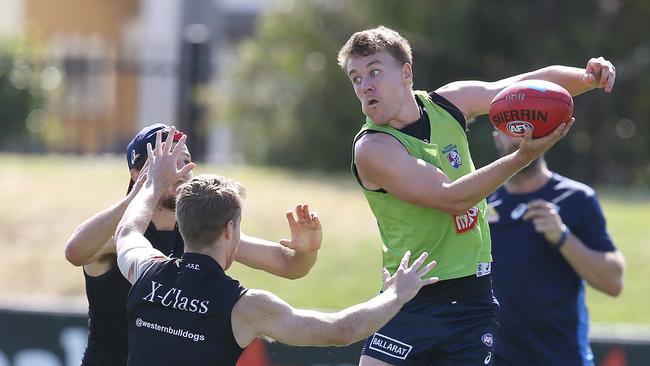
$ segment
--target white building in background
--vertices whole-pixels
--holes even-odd
[[[13,36],[21,34],[23,30],[24,10],[24,4],[22,0],[0,0],[0,22],[0,37],[7,36]]]
[[[138,15],[125,25],[122,33],[123,53],[127,58],[140,65],[145,65],[140,71],[137,84],[137,97],[138,101],[136,117],[138,128],[154,122],[168,123],[177,120],[179,79],[173,69],[180,64],[180,46],[182,30],[182,20],[179,15],[183,13],[182,2],[177,0],[140,0]]]
[[[232,163],[230,125],[222,121],[209,121],[206,127],[191,124],[201,109],[187,103],[193,100],[191,85],[197,82],[217,88],[228,87],[221,80],[236,62],[236,47],[241,40],[253,35],[256,16],[275,7],[282,9],[293,7],[293,0],[122,0],[118,1],[80,0],[0,0],[0,35],[16,36],[28,30],[34,30],[47,46],[48,60],[64,77],[48,110],[51,123],[59,123],[58,129],[64,132],[65,141],[53,146],[56,151],[86,153],[121,152],[133,134],[143,126],[154,122],[173,123],[194,135],[193,154],[210,162]],[[214,94],[227,92],[220,90]]]

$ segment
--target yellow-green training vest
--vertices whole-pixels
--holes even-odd
[[[384,191],[372,191],[362,188],[370,207],[376,218],[383,243],[383,266],[389,270],[391,274],[395,272],[405,252],[411,249],[413,261],[423,252],[430,252],[427,261],[436,260],[439,264],[430,272],[429,276],[437,276],[442,280],[452,279],[476,274],[480,263],[491,262],[491,243],[487,217],[487,205],[484,199],[462,216],[457,216],[435,209],[420,207],[403,201]],[[455,180],[475,170],[471,157],[465,132],[457,121],[444,109],[432,102],[428,94],[423,91],[414,91],[414,95],[421,100],[428,115],[431,128],[430,144],[388,126],[378,126],[369,117],[355,138],[354,143],[368,130],[383,132],[395,137],[407,150],[409,154],[441,169],[451,181]],[[357,175],[353,156],[352,171],[361,185],[360,180]],[[408,183],[409,177],[402,177]]]

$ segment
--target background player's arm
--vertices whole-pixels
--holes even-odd
[[[458,215],[463,214],[500,186],[515,173],[527,165],[565,135],[572,123],[566,126],[560,125],[555,131],[547,136],[533,140],[531,130],[526,131],[525,137],[522,141],[518,150],[454,181],[450,181],[442,170],[419,159],[412,157],[396,139],[389,135],[381,133],[363,135],[355,144],[355,162],[360,178],[366,187],[370,184],[380,187],[404,201],[418,206],[432,208]]]
[[[115,252],[115,241],[113,236],[117,226],[127,207],[142,186],[144,179],[138,179],[129,194],[116,204],[96,214],[79,225],[67,241],[65,245],[65,257],[72,265],[79,266],[87,265],[94,262],[99,259],[102,255]]]
[[[291,240],[283,239],[276,243],[242,234],[240,243],[236,255],[235,260],[250,267],[263,270],[275,275],[291,279],[301,278],[308,273],[316,261],[322,240],[322,231],[320,222],[316,213],[310,213],[307,205],[298,205],[295,209],[295,214],[289,210],[286,215],[291,233]]]
[[[278,297],[266,291],[250,290],[236,303],[232,313],[233,334],[240,346],[245,347],[258,335],[266,335],[288,345],[346,345],[365,338],[375,332],[392,318],[407,301],[414,297],[422,286],[436,282],[438,278],[422,279],[423,276],[435,266],[435,260],[422,267],[427,253],[423,253],[409,268],[408,263],[411,252],[407,252],[394,276],[389,277],[388,272],[384,270],[385,291],[367,302],[352,306],[335,313],[325,313],[307,310],[295,309]]]
[[[623,274],[625,266],[625,261],[621,251],[603,252],[597,251],[589,248],[575,235],[569,234],[566,243],[559,249],[563,256],[580,277],[586,280],[592,287],[609,295],[613,296],[617,296],[622,292],[623,286]]]
[[[497,81],[493,82],[471,81],[457,81],[443,86],[435,91],[452,102],[456,107],[460,109],[468,120],[487,113],[491,101],[501,90],[513,83],[524,80],[539,79],[553,82],[563,86],[573,97],[594,88],[604,88],[606,92],[611,92],[614,84],[616,75],[615,68],[611,62],[600,57],[590,59],[585,68],[580,68],[558,65],[550,66]]]
[[[161,143],[162,135],[160,130],[156,134],[156,146],[154,151],[149,143],[147,147],[148,157],[148,170],[141,172],[141,176],[146,174],[146,180],[143,186],[128,206],[116,229],[115,236],[118,258],[118,265],[122,273],[131,283],[135,282],[151,263],[157,260],[166,259],[164,255],[153,248],[151,244],[144,236],[152,216],[153,211],[163,191],[172,185],[182,180],[190,170],[194,168],[195,163],[187,163],[179,170],[176,165],[179,156],[183,149],[187,135],[183,135],[172,150],[173,138],[176,131],[172,126],[165,143]]]
[[[594,288],[612,296],[618,296],[623,288],[623,274],[625,266],[625,260],[621,252],[617,250],[603,251],[595,250],[591,248],[577,236],[569,232],[566,242],[559,248],[560,252],[578,275],[583,278]],[[529,203],[523,219],[531,221],[536,231],[543,235],[550,244],[557,243],[561,238],[565,225],[554,204],[543,200],[534,200]],[[602,225],[604,230],[604,219],[587,220],[586,225]],[[601,215],[599,210],[596,215]],[[590,210],[589,206],[585,210]]]

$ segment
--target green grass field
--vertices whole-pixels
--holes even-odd
[[[326,309],[337,309],[367,299],[375,294],[380,284],[380,241],[375,222],[365,200],[349,175],[339,176],[301,174],[275,169],[232,167],[203,166],[196,172],[224,174],[242,182],[248,190],[243,220],[243,232],[275,241],[289,235],[284,212],[297,203],[308,203],[318,212],[324,227],[324,243],[317,263],[307,277],[297,280],[285,280],[237,265],[228,271],[246,286],[271,290],[295,306]],[[3,203],[0,207],[0,249],[4,255],[0,257],[0,296],[37,294],[83,295],[84,284],[81,269],[70,266],[63,257],[63,246],[68,236],[81,221],[118,200],[124,195],[128,181],[126,165],[122,158],[112,157],[23,156],[0,154],[0,190]],[[598,189],[609,226],[610,233],[628,260],[624,293],[616,300],[590,290],[588,300],[593,322],[650,323],[647,305],[650,301],[650,286],[646,283],[650,277],[650,249],[648,239],[650,235],[650,194]]]

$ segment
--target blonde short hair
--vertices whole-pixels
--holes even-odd
[[[348,61],[351,56],[368,56],[383,51],[387,51],[392,57],[403,65],[406,63],[412,64],[412,54],[411,47],[408,41],[397,32],[384,26],[380,26],[375,28],[354,33],[341,49],[338,51],[338,64],[346,71]]]
[[[228,178],[217,175],[206,174],[195,177],[181,186],[176,205],[176,215],[180,232],[186,244],[193,248],[208,246],[215,242],[224,231],[227,224],[240,218],[243,204],[244,189],[241,184]]]

